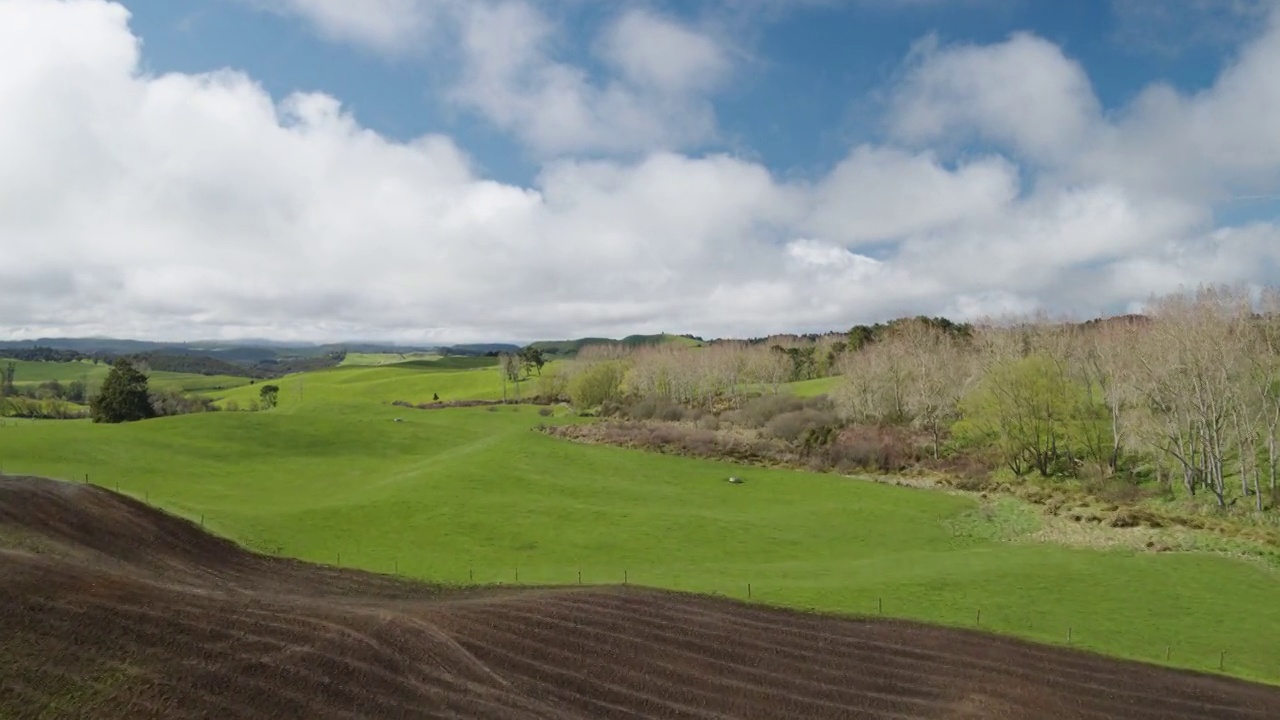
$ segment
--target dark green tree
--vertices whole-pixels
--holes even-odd
[[[518,356],[524,368],[526,375],[535,370],[540,377],[541,371],[546,362],[544,355],[540,349],[532,345],[524,348],[519,351]]]
[[[263,406],[269,409],[275,407],[278,402],[279,387],[273,384],[269,384],[260,387],[260,399]]]
[[[5,367],[0,373],[0,397],[9,397],[16,394],[16,389],[14,383],[14,379],[16,371],[16,364],[13,362],[8,362]]]
[[[103,383],[99,392],[90,401],[90,415],[94,423],[116,423],[136,421],[155,417],[156,413],[150,401],[147,377],[125,358],[116,360]]]

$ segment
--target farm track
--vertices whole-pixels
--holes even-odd
[[[1280,718],[1280,688],[1130,663],[978,633],[893,621],[838,619],[712,598],[634,588],[447,590],[377,575],[255,555],[183,521],[99,488],[28,478],[0,478],[0,718],[668,718],[696,720],[731,718]]]

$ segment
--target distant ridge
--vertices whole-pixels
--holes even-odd
[[[630,348],[652,345],[675,344],[690,346],[700,346],[705,344],[704,339],[691,335],[678,335],[665,333],[647,335],[635,334],[619,339],[596,337],[587,337],[569,340],[531,342],[531,346],[541,350],[544,354],[563,357],[576,355],[582,348],[593,345],[619,345]]]

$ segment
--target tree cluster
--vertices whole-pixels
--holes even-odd
[[[1267,492],[1276,494],[1280,431],[1280,292],[1269,290],[1257,301],[1247,292],[1217,286],[1151,300],[1147,314],[1081,324],[1054,322],[1042,317],[1018,323],[985,324],[959,336],[920,323],[892,333],[849,357],[837,398],[842,412],[850,421],[887,424],[912,424],[931,431],[936,453],[944,437],[951,436],[952,451],[986,450],[1018,476],[1033,472],[1048,477],[1079,475],[1086,471],[1170,483],[1175,476],[1189,496],[1207,491],[1221,507],[1243,498],[1262,510]]]
[[[1019,476],[1118,478],[1127,482],[1153,481],[1191,496],[1206,495],[1221,507],[1243,500],[1259,510],[1280,501],[1280,290],[1267,290],[1259,296],[1231,288],[1212,287],[1150,300],[1146,313],[1080,323],[1038,317],[968,324],[927,317],[906,318],[804,341],[778,336],[766,342],[713,342],[700,348],[665,345],[630,349],[613,346],[586,346],[573,361],[543,373],[538,394],[567,398],[583,409],[650,399],[701,410],[698,427],[707,428],[759,395],[777,394],[785,382],[834,375],[842,376],[831,395],[840,425],[850,428],[891,428],[919,435],[934,460],[980,460]],[[797,415],[778,421],[774,434],[821,442],[832,437],[828,426]]]

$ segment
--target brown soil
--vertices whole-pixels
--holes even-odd
[[[0,478],[0,718],[1152,718],[1280,718],[1280,688],[1141,665],[976,633],[895,622],[842,619],[783,611],[724,600],[632,588],[484,591],[444,590],[379,576],[253,555],[190,524],[101,489],[34,479]]]

